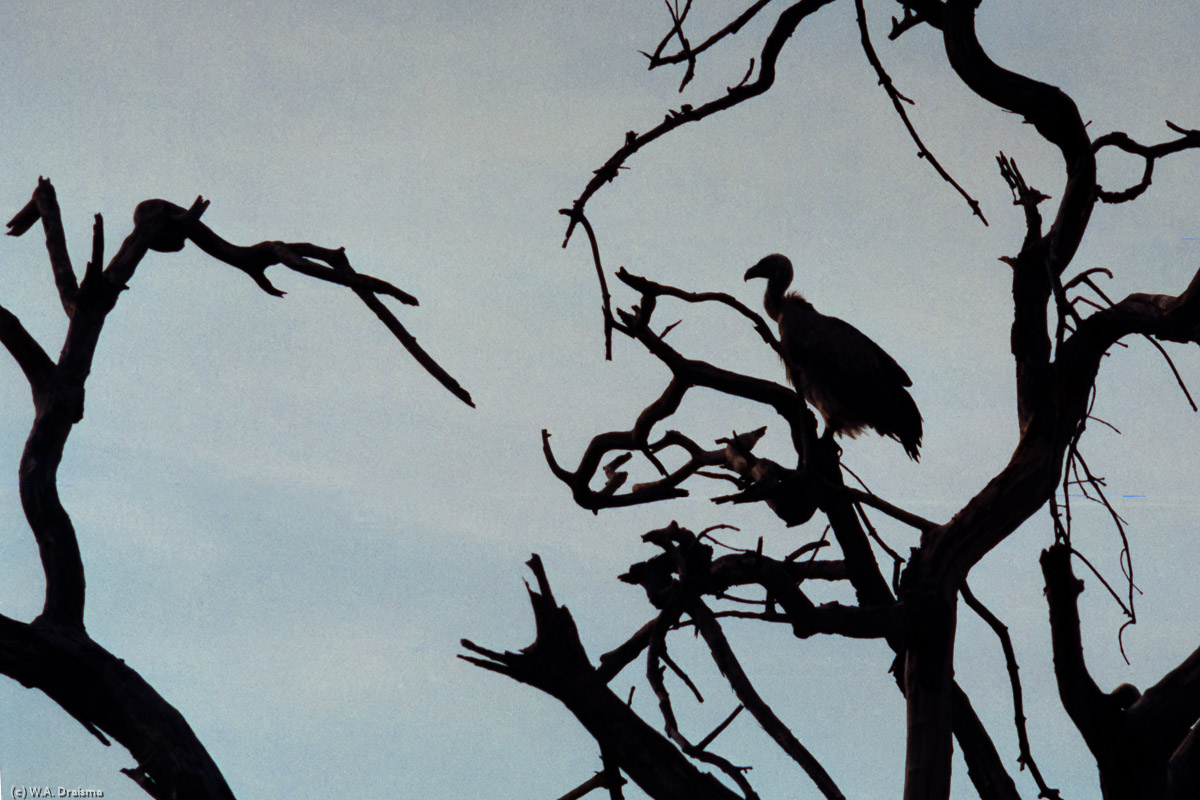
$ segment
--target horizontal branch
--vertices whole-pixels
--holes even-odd
[[[617,278],[641,294],[644,298],[666,296],[683,300],[690,303],[709,302],[716,302],[724,304],[732,308],[752,322],[756,331],[765,342],[778,352],[781,352],[779,343],[770,327],[760,316],[731,295],[721,292],[693,292],[657,282],[629,273],[622,266],[616,274]]]
[[[469,393],[425,351],[389,309],[378,299],[378,295],[389,296],[407,305],[419,305],[416,298],[382,279],[354,271],[343,248],[331,249],[304,242],[265,241],[251,246],[240,246],[229,243],[199,220],[209,203],[199,196],[188,210],[167,201],[155,199],[141,202],[135,211],[135,228],[105,272],[108,283],[117,290],[125,286],[137,264],[147,251],[172,252],[180,250],[188,239],[211,257],[245,272],[265,292],[273,296],[283,296],[284,292],[276,288],[266,276],[266,269],[277,264],[310,277],[350,288],[364,302],[422,367],[449,391],[469,406],[475,406]]]

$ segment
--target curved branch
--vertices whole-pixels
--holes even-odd
[[[593,228],[581,209],[577,211],[570,209],[561,209],[559,213],[569,216],[573,222],[578,221],[583,227],[588,239],[600,286],[602,303],[602,315],[604,323],[605,349],[605,360],[612,361],[612,333],[614,326],[614,321],[611,309],[611,300],[601,260],[598,242]]]
[[[985,53],[977,38],[974,19],[976,0],[946,0],[943,13],[944,41],[950,65],[969,88],[988,102],[1023,116],[1047,140],[1059,148],[1066,164],[1068,179],[1055,221],[1050,232],[1046,266],[1050,276],[1060,276],[1069,264],[1080,243],[1095,201],[1095,159],[1085,125],[1073,100],[1059,88],[1000,67]]]
[[[1143,176],[1139,182],[1121,191],[1115,192],[1105,191],[1098,183],[1096,189],[1099,198],[1104,202],[1112,204],[1130,201],[1141,195],[1150,186],[1156,159],[1183,150],[1200,148],[1200,130],[1188,130],[1167,121],[1167,126],[1183,136],[1176,140],[1149,146],[1138,143],[1123,132],[1115,131],[1098,138],[1092,144],[1093,153],[1098,153],[1102,148],[1111,146],[1143,158],[1145,162]]]
[[[233,800],[233,795],[217,767],[181,714],[121,659],[112,655],[80,630],[37,623],[25,624],[0,616],[0,671],[27,687],[40,690],[107,745],[106,733],[126,748],[139,764],[123,770],[154,798],[201,797],[211,800]]]
[[[1200,270],[1193,277],[1187,288],[1178,296],[1135,293],[1115,304],[1093,314],[1084,320],[1076,332],[1064,345],[1058,361],[1071,376],[1094,374],[1104,353],[1123,337],[1132,334],[1143,334],[1162,340],[1184,343],[1200,343]]]
[[[656,481],[636,485],[631,491],[624,494],[617,493],[628,477],[626,473],[610,469],[606,485],[600,490],[592,490],[589,485],[600,466],[600,462],[606,454],[615,450],[634,452],[640,449],[636,434],[632,431],[620,431],[597,434],[588,445],[575,471],[569,471],[559,465],[549,444],[550,433],[543,428],[543,453],[553,474],[571,488],[573,497],[578,505],[594,513],[603,508],[623,507],[688,496],[688,492],[677,485],[704,467],[719,463],[719,459],[711,462],[706,458],[694,456],[680,468]],[[683,436],[675,432],[672,443],[679,443]]]
[[[764,93],[773,85],[775,78],[775,65],[780,51],[803,19],[834,0],[801,0],[783,12],[765,42],[761,52],[759,75],[755,81],[730,88],[726,95],[697,107],[687,107],[667,115],[663,122],[643,134],[628,133],[624,144],[594,174],[579,197],[573,202],[568,216],[570,220],[564,239],[563,247],[568,243],[578,220],[590,198],[605,184],[613,181],[628,158],[653,141],[684,124],[702,119]]]

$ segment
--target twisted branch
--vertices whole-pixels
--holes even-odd
[[[1144,159],[1144,172],[1139,182],[1123,190],[1114,192],[1105,190],[1097,182],[1096,191],[1099,199],[1107,203],[1114,204],[1127,202],[1140,196],[1150,186],[1156,159],[1184,150],[1200,148],[1200,130],[1191,130],[1183,128],[1169,121],[1165,121],[1168,128],[1183,135],[1179,139],[1154,145],[1144,145],[1137,142],[1123,132],[1115,131],[1098,138],[1092,143],[1092,153],[1097,153],[1105,147],[1115,147],[1126,152],[1140,156]]]

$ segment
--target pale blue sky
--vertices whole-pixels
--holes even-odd
[[[665,369],[623,340],[605,364],[594,275],[582,237],[562,251],[563,208],[630,130],[645,130],[683,102],[697,104],[739,80],[777,10],[714,53],[681,98],[678,72],[646,73],[644,56],[667,28],[660,1],[613,4],[575,2],[231,3],[11,2],[0,37],[0,215],[16,213],[43,174],[55,181],[75,264],[86,261],[93,213],[104,213],[111,254],[143,198],[212,199],[205,220],[230,241],[301,240],[346,249],[355,268],[388,279],[421,299],[398,316],[477,400],[471,411],[429,379],[351,293],[280,272],[281,301],[193,249],[147,257],[109,321],[60,475],[88,569],[87,625],[94,638],[134,667],[189,719],[239,797],[269,800],[347,792],[366,797],[559,797],[599,767],[594,744],[554,700],[454,659],[460,637],[512,650],[533,640],[522,563],[537,551],[595,657],[651,617],[644,597],[614,577],[650,552],[638,536],[673,519],[696,530],[723,521],[743,529],[729,538],[784,554],[821,533],[817,524],[785,531],[762,508],[714,506],[703,497],[595,516],[576,508],[542,461],[539,430],[549,427],[558,458],[572,466],[593,433],[626,428],[664,385]],[[977,102],[954,78],[931,30],[885,40],[894,2],[868,2],[877,44],[931,150],[984,207],[989,228],[919,159],[859,49],[852,4],[844,0],[810,18],[785,49],[771,94],[653,144],[588,205],[607,263],[690,288],[728,291],[756,306],[762,288],[740,278],[766,252],[791,254],[802,290],[822,310],[849,319],[886,347],[912,376],[927,432],[919,466],[888,440],[850,441],[845,460],[883,496],[930,519],[946,519],[1006,461],[1016,435],[1008,341],[1008,268],[996,259],[1017,251],[1024,223],[994,165],[1002,148],[1038,189],[1057,197],[1064,172],[1053,151],[1016,118]],[[1119,499],[1135,549],[1141,624],[1125,634],[1128,668],[1115,648],[1119,616],[1093,580],[1084,596],[1087,654],[1101,684],[1152,681],[1194,647],[1200,593],[1193,578],[1198,421],[1150,345],[1133,342],[1105,364],[1096,411],[1124,434],[1092,425],[1083,448]],[[1076,98],[1095,135],[1118,128],[1145,142],[1173,138],[1162,120],[1198,128],[1200,6],[1181,0],[1153,3],[990,1],[979,12],[981,36],[998,62],[1059,84]],[[897,797],[901,783],[903,711],[881,643],[796,642],[784,630],[728,626],[749,674],[851,797]],[[1021,661],[1032,744],[1047,779],[1071,798],[1096,795],[1094,766],[1053,695],[1037,554],[1052,538],[1042,514],[979,568],[971,586],[1010,626]],[[1154,187],[1134,205],[1099,208],[1075,266],[1113,268],[1110,294],[1181,291],[1200,264],[1200,154],[1181,154],[1157,165]],[[7,680],[0,682],[0,768],[6,783],[96,788],[113,798],[144,797],[117,769],[133,765],[121,747],[104,748],[47,698]],[[0,612],[28,620],[41,608],[41,569],[16,496],[16,464],[32,414],[26,384],[12,362],[0,358],[0,521]],[[65,328],[38,231],[3,245],[4,303],[53,352]],[[693,355],[781,381],[778,360],[731,314],[663,305],[660,315],[686,318],[671,338]],[[995,639],[963,611],[957,672],[1010,764],[1017,761],[1006,680]],[[717,742],[732,761],[759,765],[751,777],[764,797],[815,796],[810,783],[744,718]],[[696,392],[673,423],[702,442],[775,421],[763,411]],[[677,709],[697,739],[733,708],[713,671],[681,636],[675,651],[709,687],[704,707]],[[1109,576],[1118,576],[1116,538],[1101,513],[1077,508],[1077,542]],[[1116,157],[1100,162],[1105,186],[1139,175],[1140,164]],[[1200,392],[1200,354],[1175,346],[1176,363]],[[878,518],[881,533],[901,552],[917,542],[910,532]],[[693,41],[731,12],[697,7]],[[645,685],[634,704],[659,722]],[[637,665],[615,683],[624,692],[643,670]],[[1037,795],[1028,775],[1015,775],[1024,797]],[[960,770],[954,797],[973,796]]]

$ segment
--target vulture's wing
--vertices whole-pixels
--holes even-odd
[[[903,387],[909,387],[913,384],[904,369],[876,343],[852,325],[840,319],[819,313],[804,301],[799,302],[807,308],[797,308],[794,314],[787,306],[800,305],[787,303],[780,320],[790,329],[781,331],[781,337],[789,357],[809,370],[827,374],[839,373],[877,380],[881,378]]]

